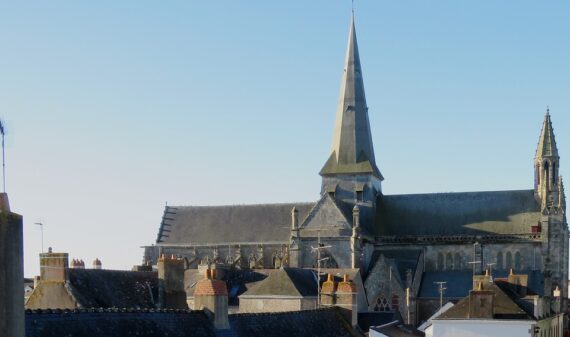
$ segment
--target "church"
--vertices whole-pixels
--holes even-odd
[[[546,111],[534,160],[534,182],[530,182],[528,190],[394,195],[382,194],[383,176],[375,158],[354,20],[354,15],[351,21],[331,151],[319,174],[322,179],[320,199],[314,202],[216,206],[166,206],[155,243],[145,247],[145,263],[155,265],[162,254],[183,257],[186,269],[196,269],[214,264],[243,270],[282,268],[335,268],[358,269],[363,281],[367,311],[398,311],[410,323],[416,323],[428,317],[439,307],[440,296],[450,300],[463,298],[472,286],[472,276],[490,270],[491,276],[502,277],[513,273],[528,275],[526,286],[538,295],[552,297],[555,290],[562,291],[562,310],[566,311],[568,282],[568,228],[564,187],[559,172],[560,160],[550,114]]]

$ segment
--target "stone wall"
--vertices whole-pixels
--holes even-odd
[[[316,304],[316,299],[308,300],[310,299],[294,298],[272,297],[245,298],[240,296],[239,307],[239,313],[279,312],[294,311],[309,309],[314,309]]]
[[[508,271],[509,269],[522,270],[543,270],[543,258],[541,254],[541,242],[526,242],[524,243],[509,243],[481,244],[482,260],[480,268],[486,269],[488,263],[494,263],[491,268],[495,270]],[[438,245],[425,245],[426,263],[426,271],[459,270],[470,270],[473,268],[470,262],[481,257],[474,255],[474,246],[471,244],[455,244],[450,243]]]

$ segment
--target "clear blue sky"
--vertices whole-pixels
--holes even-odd
[[[319,170],[328,157],[350,16],[350,1],[223,1],[88,1],[0,2],[0,116],[7,121],[8,189],[13,210],[24,215],[26,277],[39,272],[40,231],[33,222],[45,223],[45,244],[90,263],[97,256],[107,268],[126,269],[142,260],[141,246],[155,241],[164,203],[197,205],[317,200],[320,184]],[[570,1],[388,1],[356,0],[356,23],[377,161],[386,179],[383,186],[385,194],[533,188],[533,158],[546,104],[550,105],[562,160],[561,173],[570,173],[570,86]]]

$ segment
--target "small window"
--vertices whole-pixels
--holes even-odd
[[[356,191],[356,197],[357,201],[363,201],[363,191]]]

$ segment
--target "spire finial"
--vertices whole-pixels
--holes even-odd
[[[549,105],[547,105],[546,115],[549,116],[550,115],[549,112]]]
[[[351,4],[352,14],[354,17],[354,0],[351,0]]]

